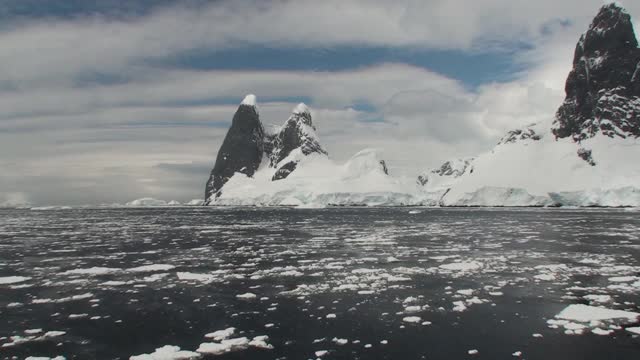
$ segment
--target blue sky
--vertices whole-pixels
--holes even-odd
[[[297,102],[303,101],[312,107],[321,140],[335,161],[343,161],[364,147],[381,148],[393,174],[411,177],[448,159],[487,151],[506,130],[536,121],[550,120],[563,97],[563,84],[569,70],[576,41],[603,2],[599,0],[531,1],[489,0],[321,1],[232,1],[0,0],[0,108],[4,108],[0,118],[0,202],[29,202],[39,204],[89,204],[126,201],[145,196],[184,201],[202,196],[203,185],[237,104],[248,92],[257,94],[262,121],[271,128],[283,123]],[[624,2],[633,17],[640,13],[640,4]]]

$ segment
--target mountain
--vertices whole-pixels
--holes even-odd
[[[598,133],[611,137],[640,137],[640,51],[629,14],[614,3],[603,6],[587,30],[581,37],[576,47],[572,69],[566,81],[566,99],[557,112],[557,116],[553,126],[553,134],[559,138],[571,137],[577,142],[593,137]]]
[[[305,104],[301,103],[294,109],[292,114],[282,127],[280,131],[271,140],[272,144],[269,156],[270,160],[270,166],[277,169],[272,179],[275,180],[280,180],[285,178],[294,171],[302,156],[307,156],[314,153],[328,155],[322,147],[316,134],[316,128],[313,126],[311,112]]]
[[[614,3],[603,6],[577,45],[572,68],[566,82],[566,99],[557,111],[555,119],[508,132],[491,151],[477,156],[469,163],[461,176],[451,171],[446,181],[433,182],[418,178],[424,185],[422,191],[426,197],[445,206],[640,206],[640,132],[640,53],[629,15]]]
[[[216,161],[205,190],[205,204],[234,205],[301,205],[308,206],[382,204],[399,205],[409,203],[411,198],[395,179],[391,178],[385,161],[379,158],[377,151],[369,149],[359,152],[343,165],[337,164],[330,160],[327,152],[321,144],[312,117],[311,110],[304,104],[298,104],[283,125],[273,133],[266,133],[259,117],[255,97],[249,94],[241,104],[233,119],[231,126],[218,153]],[[415,185],[409,185],[411,192],[415,192]]]
[[[218,197],[223,186],[235,173],[242,173],[251,178],[261,163],[264,151],[264,129],[259,117],[256,105],[256,97],[248,94],[241,103],[233,118],[232,123],[218,152],[216,160],[205,189],[205,200],[208,204],[214,197]]]
[[[616,4],[604,5],[577,44],[572,69],[566,80],[566,97],[554,118],[507,132],[492,150],[474,157],[446,161],[441,167],[420,174],[416,180],[390,176],[386,163],[375,150],[367,149],[357,153],[343,165],[332,161],[320,143],[310,110],[303,104],[298,105],[283,126],[274,133],[266,134],[260,121],[253,96],[248,96],[238,110],[220,150],[206,190],[206,204],[233,205],[284,205],[307,206],[356,205],[498,206],[640,206],[640,121],[640,52],[629,15]]]

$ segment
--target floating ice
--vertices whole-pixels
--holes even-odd
[[[179,346],[165,345],[164,347],[158,348],[152,353],[148,354],[143,354],[129,357],[130,360],[187,360],[200,358],[202,356],[198,353],[189,351],[181,350]]]
[[[619,310],[615,310],[581,304],[571,304],[554,317],[561,319],[581,322],[585,322],[620,319],[627,319],[634,322],[640,315],[640,313]]]
[[[219,341],[227,339],[234,334],[236,329],[234,327],[230,327],[222,330],[218,330],[214,332],[206,334],[205,337],[207,338],[211,338],[216,341]]]
[[[472,262],[459,262],[440,265],[439,268],[446,270],[455,271],[469,271],[476,270],[482,267],[481,263],[474,261],[470,261]]]
[[[255,294],[251,293],[247,292],[249,293],[240,294],[236,295],[236,298],[243,299],[255,299],[257,296]]]
[[[18,283],[30,280],[31,279],[30,277],[18,276],[11,276],[7,277],[0,277],[0,285]]]
[[[87,275],[91,276],[111,274],[122,270],[118,268],[98,267],[90,267],[92,268],[80,269],[75,269],[66,271],[60,274],[65,275]]]
[[[420,317],[416,316],[408,316],[403,318],[403,321],[409,323],[417,323],[421,322],[422,319]]]
[[[178,279],[182,280],[191,281],[198,281],[206,283],[214,282],[213,281],[217,278],[211,274],[192,273],[190,272],[177,272],[177,275]]]
[[[147,265],[131,268],[125,270],[129,272],[135,272],[137,273],[144,272],[167,271],[175,268],[175,266],[167,264],[150,264],[152,265]]]

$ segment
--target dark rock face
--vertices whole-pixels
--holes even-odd
[[[284,179],[294,171],[302,157],[315,153],[327,155],[326,151],[321,146],[315,132],[310,111],[304,104],[300,104],[294,109],[293,113],[277,134],[266,134],[255,105],[255,96],[249,94],[241,104],[233,118],[232,124],[219,150],[214,167],[206,184],[204,205],[208,205],[221,195],[223,187],[232,176],[238,172],[252,178],[265,156],[269,161],[269,166],[277,169],[272,177],[272,181]],[[290,160],[283,164],[283,160],[299,149],[299,156],[292,156]],[[385,170],[387,166],[381,164]]]
[[[425,186],[429,182],[431,177],[436,176],[444,176],[454,178],[460,177],[464,174],[471,164],[474,158],[469,158],[467,159],[460,159],[456,161],[447,161],[441,165],[441,167],[430,171],[430,173],[426,174],[419,175],[417,181],[419,185]]]
[[[609,4],[602,7],[586,33],[582,35],[576,47],[573,63],[573,68],[566,81],[566,99],[558,110],[552,130],[555,136],[559,138],[571,137],[577,142],[593,137],[599,132],[611,137],[640,137],[640,51],[629,14],[615,4]]]
[[[298,163],[295,161],[290,161],[280,167],[276,172],[272,178],[272,181],[275,181],[280,180],[285,178],[294,171],[297,166]]]
[[[514,142],[530,139],[536,141],[540,140],[541,136],[536,133],[531,127],[529,127],[522,129],[518,129],[510,131],[500,140],[498,144],[503,144],[516,143]],[[529,126],[533,126],[533,124]]]
[[[389,175],[388,169],[386,164],[385,160],[380,160],[379,162],[385,175]]]
[[[312,118],[309,110],[304,104],[300,104],[295,108],[293,113],[277,134],[273,138],[272,143],[268,145],[271,150],[269,154],[271,167],[276,167],[294,151],[299,148],[303,156],[307,156],[313,153],[327,154],[320,144],[315,132],[315,128],[312,122]],[[279,167],[272,180],[278,180],[286,178],[296,167],[299,159],[294,159]]]
[[[593,158],[592,154],[592,150],[581,148],[579,148],[577,152],[578,156],[592,166],[595,166],[596,164]]]
[[[214,196],[218,197],[223,186],[237,171],[251,177],[259,167],[264,153],[264,130],[255,106],[251,105],[241,104],[233,118],[231,126],[227,133],[222,145],[219,149],[214,167],[207,182],[205,192],[205,205],[212,201]]]

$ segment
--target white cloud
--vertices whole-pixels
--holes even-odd
[[[601,1],[509,1],[505,0],[461,1],[335,1],[247,2],[216,2],[201,9],[164,9],[145,17],[119,22],[99,18],[31,23],[0,33],[0,109],[0,168],[0,189],[7,193],[23,193],[36,203],[123,202],[142,195],[183,201],[202,196],[203,186],[236,105],[192,105],[220,99],[241,99],[245,93],[254,92],[262,99],[310,98],[320,138],[334,159],[341,161],[364,147],[381,147],[393,173],[412,176],[449,158],[473,155],[490,148],[505,131],[536,121],[550,120],[561,100],[576,41],[599,6]],[[527,68],[508,83],[490,83],[471,90],[459,82],[423,68],[401,64],[386,64],[334,72],[250,70],[220,71],[190,71],[145,66],[142,59],[170,57],[183,50],[242,47],[256,44],[279,47],[363,46],[441,48],[481,51],[521,41],[530,46],[513,57]],[[295,104],[273,101],[259,104],[264,124],[282,124]],[[74,86],[74,79],[95,72],[114,74],[127,80],[121,84]],[[377,110],[369,113],[349,108],[360,101],[371,105]],[[640,4],[627,4],[631,13],[640,16]],[[558,20],[570,20],[569,24],[559,25]]]

